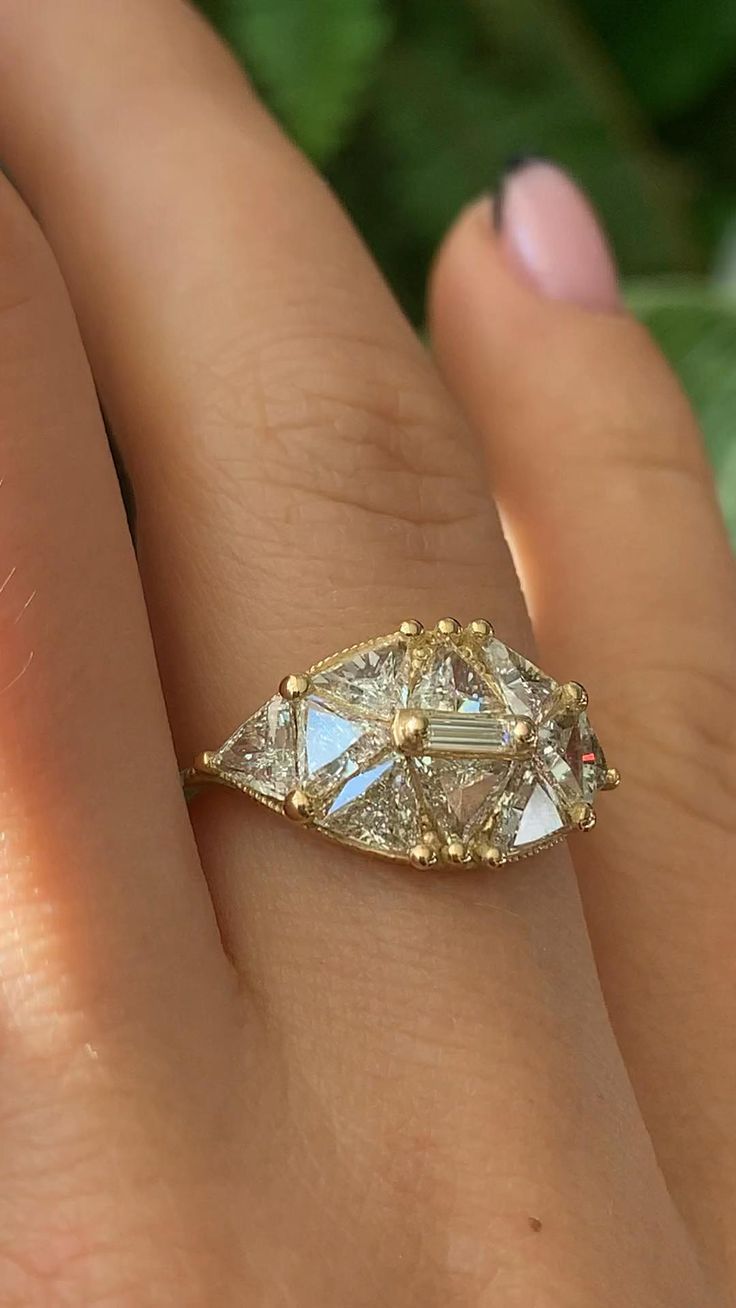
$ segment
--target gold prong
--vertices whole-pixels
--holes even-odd
[[[413,619],[403,621],[400,625],[399,630],[401,634],[407,637],[417,637],[423,634],[424,630],[423,624],[417,620]]]
[[[537,735],[535,726],[531,719],[524,717],[520,717],[515,722],[512,731],[515,740],[522,749],[519,751],[525,753],[532,749],[536,743]]]
[[[614,790],[620,785],[621,779],[621,775],[618,769],[614,767],[608,767],[605,773],[602,789],[607,790]]]
[[[461,629],[461,625],[456,618],[446,617],[440,619],[436,624],[436,631],[441,634],[447,636],[457,634]]]
[[[287,701],[294,701],[303,697],[308,693],[310,686],[309,678],[302,674],[290,674],[281,681],[279,688],[279,692]]]
[[[419,709],[403,709],[396,712],[392,726],[392,735],[396,747],[406,753],[413,754],[421,753],[429,723],[427,715]]]
[[[489,867],[500,867],[505,861],[505,857],[501,850],[495,845],[489,843],[480,845],[477,852],[480,862]]]
[[[570,814],[571,820],[580,830],[585,831],[591,830],[595,826],[596,820],[596,815],[591,805],[585,802],[581,802],[574,805],[571,809]]]
[[[580,683],[573,681],[561,685],[561,694],[566,706],[574,710],[583,710],[587,707],[588,701],[588,693]]]
[[[426,869],[433,865],[436,861],[437,853],[426,844],[422,842],[414,846],[410,851],[410,860],[413,866],[419,869]]]
[[[425,830],[422,834],[421,843],[429,848],[439,857],[442,847],[442,842],[439,836],[436,832],[429,830]]]
[[[462,840],[450,840],[442,851],[442,857],[444,861],[453,864],[464,864],[467,860],[467,852]]]
[[[485,619],[478,619],[470,622],[465,629],[467,633],[473,636],[481,638],[488,638],[494,635],[494,630],[492,624]]]
[[[201,773],[215,773],[217,770],[213,762],[214,754],[210,751],[205,751],[196,757],[193,764],[193,771]]]
[[[307,823],[312,816],[312,807],[308,796],[302,790],[296,789],[287,794],[284,803],[284,815],[296,823]]]

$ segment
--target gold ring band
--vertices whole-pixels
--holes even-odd
[[[347,846],[426,869],[437,863],[496,866],[539,852],[576,830],[592,829],[596,793],[618,786],[618,771],[608,766],[587,714],[588,695],[578,682],[558,683],[496,637],[489,621],[477,620],[464,627],[447,617],[427,632],[417,620],[404,621],[396,632],[350,647],[281,682],[279,690],[218,749],[201,754],[181,776],[188,796],[207,783],[233,787],[288,818]]]

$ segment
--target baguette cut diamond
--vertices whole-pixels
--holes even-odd
[[[424,866],[444,847],[452,859],[480,860],[488,848],[490,862],[512,860],[550,844],[581,823],[580,815],[607,783],[606,760],[584,709],[571,709],[558,684],[494,636],[489,638],[480,623],[463,630],[410,631],[372,641],[324,661],[299,679],[295,699],[275,696],[233,734],[220,751],[208,757],[224,779],[274,807],[298,790],[308,823],[343,843]]]
[[[451,713],[429,712],[425,739],[427,751],[431,753],[436,752],[481,755],[487,754],[496,755],[513,750],[515,745],[514,727],[517,720],[487,713]]]

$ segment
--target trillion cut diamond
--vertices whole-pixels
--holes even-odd
[[[489,640],[484,648],[484,654],[493,680],[498,686],[500,694],[508,709],[513,713],[524,716],[538,717],[544,703],[556,687],[556,683],[545,675],[534,665],[494,637]]]
[[[213,757],[212,762],[225,773],[233,775],[239,783],[243,783],[259,794],[273,799],[282,800],[295,785],[297,780],[295,723],[291,705],[278,694],[241,726]]]
[[[302,786],[311,794],[330,790],[356,773],[390,746],[390,737],[386,727],[363,720],[347,718],[320,700],[310,696],[298,705],[299,732],[299,775]]]
[[[320,695],[386,720],[390,719],[395,711],[407,703],[409,661],[406,645],[397,639],[386,644],[354,653],[342,661],[314,675],[311,684]]]
[[[408,772],[408,765],[396,756],[392,756],[349,779],[339,791],[319,823],[326,831],[379,853],[405,856],[420,837],[420,818],[418,802]]]
[[[511,764],[502,760],[491,764],[470,759],[457,760],[446,758],[421,757],[412,762],[419,778],[424,798],[437,823],[442,834],[447,841],[458,837],[465,840],[478,828],[508,779]]]
[[[538,781],[534,786],[523,810],[514,836],[513,847],[517,849],[547,839],[565,826],[565,820],[561,814],[550,792],[542,782]]]
[[[544,724],[540,733],[540,745],[542,762],[547,775],[563,798],[568,809],[581,802],[589,804],[593,802],[597,790],[604,784],[606,769],[605,757],[586,713],[581,711],[574,722],[551,720]]]
[[[497,714],[502,711],[501,702],[468,661],[456,650],[450,647],[434,649],[431,658],[410,695],[410,704],[425,709],[458,713],[488,712]]]
[[[518,852],[525,847],[547,840],[568,825],[567,819],[562,813],[551,788],[536,775],[533,767],[526,767],[522,773],[513,775],[496,811],[491,832],[491,841],[505,854]]]

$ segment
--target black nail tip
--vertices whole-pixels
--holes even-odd
[[[492,218],[492,226],[497,233],[502,230],[503,222],[504,195],[508,183],[511,177],[528,167],[535,164],[542,164],[550,162],[545,155],[531,152],[517,154],[509,156],[499,173],[498,179],[491,196]]]

